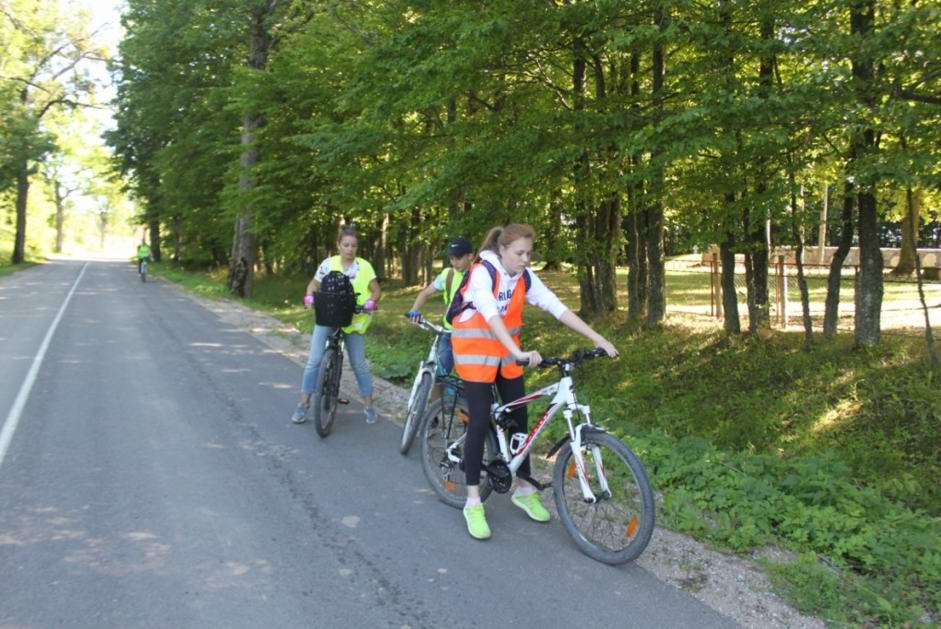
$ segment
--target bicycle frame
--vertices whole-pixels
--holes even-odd
[[[421,319],[413,324],[435,335],[430,345],[427,357],[421,363],[413,383],[406,408],[411,409],[420,382],[424,374],[429,374],[435,383],[444,383],[452,386],[456,389],[460,389],[460,380],[450,375],[439,376],[437,372],[438,356],[438,346],[442,337],[450,332],[446,329],[427,320]]]
[[[509,469],[513,478],[529,453],[540,434],[561,409],[568,428],[577,473],[583,496],[586,502],[593,503],[598,500],[588,483],[588,473],[582,453],[582,433],[586,430],[603,431],[603,429],[591,423],[591,407],[578,403],[574,393],[571,372],[573,365],[563,365],[563,374],[559,381],[508,403],[501,405],[493,403],[491,407],[491,425],[496,434],[501,458]],[[549,406],[527,435],[524,442],[512,453],[506,432],[495,419],[511,411],[529,404],[535,401],[552,395]],[[593,452],[597,476],[602,490],[606,495],[610,494],[601,454],[597,447],[593,447]],[[447,455],[452,462],[460,462],[453,451],[465,441],[463,436],[448,448]],[[585,420],[574,426],[573,420],[576,413],[580,414]]]
[[[426,321],[422,321],[415,324],[435,334],[429,348],[428,354],[424,361],[421,363],[413,383],[406,408],[411,409],[420,383],[424,374],[430,374],[433,382],[435,380],[437,367],[437,346],[441,336],[445,333],[443,328]]]

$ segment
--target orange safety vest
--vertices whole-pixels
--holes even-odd
[[[462,322],[459,317],[454,319],[451,339],[456,372],[463,380],[473,382],[495,382],[498,366],[502,376],[509,380],[523,376],[523,368],[516,364],[514,357],[495,336],[481,313],[475,310],[473,316]],[[511,297],[507,312],[501,317],[515,343],[519,346],[522,326],[522,315],[526,292],[525,278],[520,278]],[[498,293],[501,274],[496,273],[493,288],[495,298]],[[477,266],[481,266],[478,262],[468,272],[468,277]],[[465,293],[469,286],[469,282],[460,292]]]

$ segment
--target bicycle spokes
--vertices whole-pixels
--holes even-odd
[[[575,541],[586,554],[606,563],[619,564],[637,557],[647,544],[653,529],[654,514],[653,497],[642,466],[624,444],[612,436],[605,433],[587,434],[581,448],[564,447],[557,462],[555,491],[560,517]]]

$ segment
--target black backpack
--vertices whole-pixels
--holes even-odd
[[[472,302],[464,302],[463,291],[470,279],[471,273],[470,269],[464,275],[451,301],[445,317],[449,324],[453,324],[454,319],[458,317],[461,313],[473,306]],[[488,272],[490,276],[492,285],[496,283],[497,271],[493,264],[485,260],[478,261]],[[530,271],[526,268],[523,276],[525,287],[527,291],[531,288],[532,282]]]
[[[315,317],[316,324],[329,327],[345,327],[351,324],[356,304],[356,295],[349,277],[338,271],[330,271],[322,280],[314,301]]]

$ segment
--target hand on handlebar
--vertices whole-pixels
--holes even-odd
[[[417,310],[411,310],[406,313],[407,317],[412,321],[419,324],[422,320],[422,313]]]
[[[368,299],[363,305],[363,311],[367,313],[371,313],[376,311],[378,307],[376,301],[372,299]]]
[[[611,343],[605,339],[603,339],[603,343],[599,343],[598,347],[606,352],[609,357],[613,358],[618,357],[619,353],[616,347]]]
[[[523,351],[518,352],[515,357],[518,363],[530,367],[537,367],[542,362],[542,358],[538,351],[533,350],[525,352]]]
[[[305,308],[309,308],[313,305],[314,301],[314,296],[311,294],[306,294],[303,299],[304,306]]]

